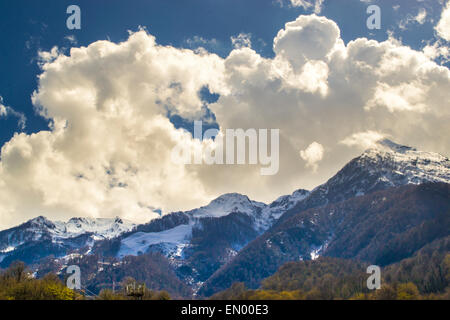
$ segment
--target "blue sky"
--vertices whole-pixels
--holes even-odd
[[[37,132],[48,128],[47,120],[35,115],[30,98],[32,93],[37,87],[37,77],[41,72],[37,63],[37,54],[39,50],[48,51],[54,46],[67,49],[73,46],[86,46],[97,40],[108,39],[115,42],[127,40],[129,30],[136,31],[139,26],[145,26],[149,32],[157,37],[158,43],[177,47],[194,48],[199,45],[225,58],[233,48],[230,38],[241,33],[251,33],[252,47],[263,56],[273,56],[272,43],[273,39],[286,22],[293,20],[300,14],[313,11],[291,6],[287,0],[281,2],[273,0],[133,0],[129,1],[117,0],[54,1],[50,0],[15,0],[0,2],[0,38],[4,50],[0,50],[0,95],[3,99],[3,103],[24,114],[27,120],[24,131],[28,133]],[[420,49],[425,45],[424,40],[434,40],[433,27],[441,14],[442,6],[438,1],[389,0],[371,1],[382,9],[382,30],[367,30],[366,25],[367,14],[365,10],[369,4],[358,0],[345,0],[333,1],[329,0],[324,2],[321,14],[333,20],[340,26],[342,39],[346,42],[363,36],[381,41],[388,37],[388,31],[393,31],[395,36],[414,49]],[[21,131],[16,117],[0,118],[0,146],[9,140],[15,132]],[[66,28],[66,8],[72,4],[80,5],[82,15],[82,30],[71,31]],[[404,31],[398,27],[400,22],[408,17],[417,15],[420,8],[427,8],[427,21],[422,24],[411,22]],[[69,41],[67,36],[75,36],[76,43]],[[395,5],[401,5],[398,9],[394,10]]]

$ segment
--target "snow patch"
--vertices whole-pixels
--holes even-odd
[[[165,244],[174,249],[175,255],[181,255],[183,248],[187,245],[192,233],[192,225],[180,225],[174,228],[160,232],[150,232],[152,233],[137,232],[122,240],[120,249],[118,253],[118,257],[121,258],[128,255],[138,255],[146,252],[151,245],[161,244]]]
[[[17,248],[13,246],[9,246],[4,249],[0,250],[0,253],[8,253],[13,251]]]

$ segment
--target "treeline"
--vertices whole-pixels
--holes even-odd
[[[117,290],[105,289],[101,290],[98,295],[89,295],[83,290],[80,291],[69,289],[59,277],[53,273],[49,273],[38,279],[27,267],[23,262],[18,261],[11,264],[9,268],[0,271],[0,300],[84,300],[88,299],[103,300],[170,300],[172,296],[166,291],[156,291],[146,288],[145,283],[140,283],[131,277],[126,277],[118,286]]]
[[[351,260],[327,257],[322,257],[313,261],[290,262],[284,265],[273,275],[263,280],[259,289],[253,290],[247,289],[243,283],[235,283],[228,289],[212,296],[211,299],[226,300],[332,300],[353,299],[384,300],[398,300],[441,299],[450,300],[450,255],[449,251],[450,239],[448,238],[433,243],[425,247],[412,257],[386,267],[382,269],[381,290],[371,290],[367,289],[366,281],[369,276],[366,272],[367,264]]]

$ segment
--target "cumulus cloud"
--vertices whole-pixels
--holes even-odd
[[[308,15],[287,23],[274,39],[274,58],[265,58],[248,46],[238,46],[224,59],[205,50],[190,50],[158,45],[155,38],[144,30],[131,34],[127,41],[118,44],[99,40],[86,47],[72,48],[69,55],[50,53],[43,63],[38,87],[32,98],[37,111],[52,122],[50,130],[30,135],[18,133],[2,147],[0,169],[0,220],[3,228],[40,214],[59,219],[75,216],[119,216],[144,222],[158,215],[151,208],[160,208],[165,212],[188,209],[204,204],[224,192],[242,192],[255,199],[268,202],[297,188],[311,188],[326,180],[348,161],[361,152],[361,146],[381,136],[390,136],[393,140],[411,144],[423,149],[446,153],[450,148],[449,133],[450,70],[438,65],[422,52],[416,51],[392,39],[382,42],[361,38],[344,45],[337,23],[323,17]],[[180,143],[201,151],[215,146],[211,140],[198,141],[182,129],[176,129],[166,117],[169,111],[194,121],[203,117],[203,103],[198,93],[205,86],[221,97],[207,107],[215,114],[222,135],[226,129],[280,129],[280,169],[277,175],[261,177],[259,165],[184,165],[171,162],[171,150]]]
[[[279,59],[286,61],[297,71],[301,69],[307,61],[325,61],[328,55],[335,47],[340,40],[340,31],[336,23],[324,17],[319,17],[314,14],[309,16],[302,16],[292,22],[287,23],[284,29],[280,30],[274,40],[274,51]]]
[[[447,41],[450,41],[450,1],[447,1],[446,7],[443,10],[440,20],[435,28],[439,36]]]
[[[322,145],[316,142],[312,142],[305,150],[301,150],[300,153],[301,158],[306,161],[306,166],[312,168],[314,172],[317,171],[318,167],[318,162],[320,162],[323,158],[324,153],[324,149]]]

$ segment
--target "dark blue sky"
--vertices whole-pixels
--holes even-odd
[[[0,93],[4,104],[25,115],[27,119],[25,132],[30,133],[48,129],[47,122],[35,114],[30,97],[32,93],[37,87],[37,77],[41,72],[37,64],[37,50],[49,51],[54,45],[67,50],[70,46],[86,46],[97,40],[108,39],[115,42],[124,41],[128,36],[128,30],[137,30],[139,26],[143,26],[156,37],[159,44],[190,48],[194,45],[187,40],[199,37],[207,40],[216,39],[212,45],[203,44],[207,49],[225,57],[232,48],[230,37],[243,33],[251,33],[253,48],[264,56],[272,56],[272,40],[286,22],[293,20],[300,14],[305,13],[303,8],[294,8],[285,0],[282,6],[275,0],[94,0],[7,0],[2,0],[0,4],[0,38],[1,42],[0,59]],[[374,32],[366,29],[366,9],[369,4],[356,0],[326,0],[321,14],[337,22],[341,30],[343,39],[347,42],[358,37],[367,37],[385,41],[389,29],[406,44],[417,49],[424,46],[423,40],[432,40],[434,35],[433,28],[441,12],[441,7],[436,0],[423,3],[412,0],[397,0],[371,1],[382,8],[382,29]],[[73,31],[66,28],[66,8],[72,4],[80,5],[82,16],[82,29]],[[15,116],[0,119],[0,146],[10,139],[14,133],[20,131]],[[409,15],[416,15],[419,8],[425,6],[428,12],[427,21],[422,25],[411,23],[407,30],[400,30],[398,24]],[[76,37],[76,44],[72,44],[66,37],[72,35]],[[400,9],[394,10],[394,4],[400,4]]]

